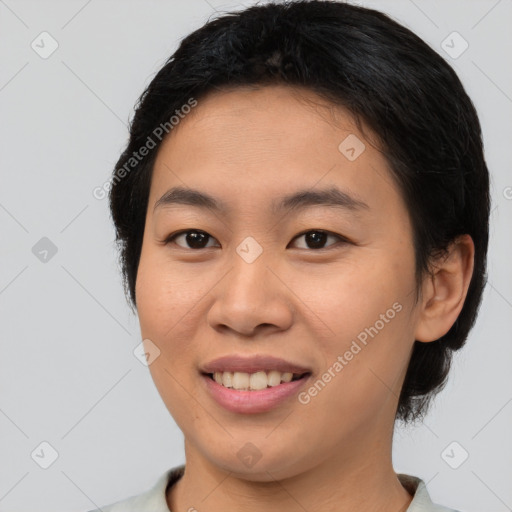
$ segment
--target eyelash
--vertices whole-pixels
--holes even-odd
[[[324,234],[328,236],[332,236],[338,239],[342,244],[346,244],[351,243],[348,239],[340,235],[325,230],[319,229],[310,229],[298,234],[294,237],[292,241],[296,239],[309,233],[319,233]],[[181,235],[191,233],[202,233],[211,239],[215,239],[206,232],[198,229],[188,229],[179,231],[168,236],[163,242],[164,245],[169,245],[167,244],[173,243],[176,238]],[[317,249],[309,249],[307,248],[302,250],[310,250],[318,252],[328,250],[334,246],[340,245],[337,243],[329,245],[330,246]],[[188,249],[194,251],[199,251],[205,249],[209,249],[212,247],[205,247],[197,249],[189,248],[178,246],[182,249]]]

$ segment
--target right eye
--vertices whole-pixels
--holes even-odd
[[[205,246],[205,242],[209,239],[215,240],[210,234],[200,230],[191,229],[179,231],[170,235],[165,239],[164,244],[167,245],[171,243],[177,243],[174,241],[180,238],[180,237],[184,237],[185,243],[190,245],[188,247],[177,244],[176,245],[185,249],[192,249],[194,250],[208,248],[208,246]]]

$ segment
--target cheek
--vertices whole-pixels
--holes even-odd
[[[322,390],[317,396],[323,395],[317,403],[319,412],[324,405],[329,411],[329,405],[345,403],[340,411],[352,410],[352,407],[378,408],[395,384],[400,385],[399,378],[408,358],[413,341],[410,317],[412,297],[409,292],[413,281],[412,271],[405,264],[401,267],[389,261],[375,259],[371,265],[360,261],[331,272],[328,277],[310,274],[300,293],[307,298],[307,306],[321,321],[317,324],[328,326],[327,334],[316,339],[316,350],[322,354],[322,370],[317,388]],[[323,392],[323,383],[329,391]]]
[[[179,332],[192,316],[191,312],[201,297],[201,289],[196,281],[187,279],[186,274],[182,272],[176,264],[170,265],[163,256],[149,249],[141,255],[136,284],[137,309],[143,337],[153,338],[166,342],[172,342],[174,332]]]
[[[205,300],[208,290],[213,285],[208,280],[199,278],[196,271],[192,276],[175,263],[169,264],[162,252],[148,248],[141,256],[136,285],[137,308],[142,338],[151,340],[160,350],[159,356],[150,366],[150,371],[160,393],[176,396],[184,394],[179,384],[187,381],[192,377],[189,372],[201,352],[200,337],[197,333],[205,321],[201,299]]]
[[[390,316],[394,316],[395,311],[391,308],[395,302],[403,303],[406,298],[409,285],[406,269],[396,270],[382,259],[358,258],[353,257],[353,261],[345,261],[339,265],[332,265],[328,268],[308,271],[307,278],[288,279],[291,287],[303,301],[303,309],[304,315],[312,316],[311,312],[319,320],[318,325],[324,325],[329,345],[337,338],[348,339],[356,336],[366,328],[371,326],[380,319],[380,315],[391,309]]]
[[[188,285],[182,273],[164,262],[160,256],[148,250],[141,255],[136,285],[137,309],[142,338],[151,340],[159,349],[159,355],[148,367],[156,387],[169,412],[180,424],[191,415],[189,392],[190,370],[190,365],[184,365],[182,361],[189,361],[197,355],[198,348],[195,344],[196,337],[194,331],[198,325],[198,319],[194,317],[194,305],[199,301],[198,292],[192,285]]]
[[[400,388],[409,357],[412,341],[403,333],[407,331],[407,310],[398,308],[385,317],[388,323],[381,319],[370,321],[362,328],[347,317],[347,322],[339,322],[338,336],[334,338],[330,346],[324,346],[324,364],[321,371],[305,390],[300,399],[308,420],[318,427],[318,432],[323,432],[328,424],[346,435],[362,435],[366,428],[370,429],[390,411],[390,402],[396,402],[400,393]]]

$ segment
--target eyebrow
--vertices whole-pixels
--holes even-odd
[[[335,187],[325,188],[327,189],[315,190],[301,190],[289,195],[285,196],[278,201],[274,200],[271,204],[271,213],[276,214],[285,210],[302,210],[314,206],[323,206],[343,209],[356,212],[365,209],[369,209],[369,206],[364,202]],[[182,187],[173,187],[164,193],[156,202],[153,209],[153,212],[160,208],[177,204],[197,207],[203,209],[208,209],[225,216],[229,210],[228,205],[208,194],[195,189]]]

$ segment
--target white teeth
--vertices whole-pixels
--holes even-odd
[[[250,381],[250,377],[248,373],[234,372],[233,375],[232,382],[232,386],[234,389],[243,390],[247,390],[249,389]]]
[[[267,374],[268,380],[268,386],[272,387],[280,384],[281,380],[281,372],[277,371],[271,371]]]
[[[266,373],[263,371],[261,371],[250,375],[249,382],[249,386],[251,390],[258,390],[265,389],[267,386],[267,381],[268,381]],[[246,375],[248,374],[243,374]]]
[[[219,384],[225,387],[240,390],[261,390],[270,387],[276,386],[283,382],[286,383],[292,381],[293,377],[293,373],[289,372],[281,372],[273,370],[268,372],[260,371],[251,374],[243,372],[215,372],[213,375],[213,379]]]
[[[221,382],[220,383],[225,387],[231,388],[234,385],[232,384],[233,374],[230,372],[224,372],[223,374],[219,373],[220,378]]]

